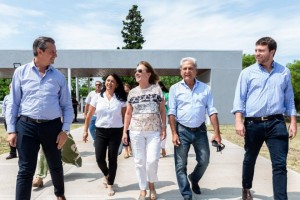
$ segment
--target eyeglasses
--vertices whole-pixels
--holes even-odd
[[[142,73],[143,71],[143,69],[138,69],[133,71],[135,72],[133,73]]]
[[[218,142],[214,140],[212,142],[212,146],[217,147],[217,152],[221,152],[225,147],[225,145],[221,143],[222,144],[218,144]]]

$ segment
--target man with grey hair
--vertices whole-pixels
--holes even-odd
[[[184,200],[192,200],[192,190],[196,194],[202,194],[198,183],[206,170],[209,163],[210,153],[206,125],[205,126],[206,113],[209,115],[214,131],[211,141],[214,141],[220,145],[221,143],[221,139],[217,114],[217,110],[213,105],[213,99],[211,93],[210,87],[196,79],[197,71],[197,63],[195,58],[187,57],[180,60],[180,72],[183,80],[171,86],[169,93],[169,120],[172,133],[172,141],[174,145],[174,153],[176,174],[179,188]],[[187,159],[189,150],[191,145],[193,145],[195,151],[197,163],[192,173],[187,176]],[[189,182],[193,185],[191,190]]]

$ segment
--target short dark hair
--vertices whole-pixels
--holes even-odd
[[[111,73],[104,77],[104,82],[106,81],[107,77],[112,76],[116,81],[118,86],[116,88],[114,92],[116,96],[116,98],[120,101],[127,101],[127,96],[123,86],[123,83],[121,79],[117,74],[113,73]],[[100,93],[100,96],[103,97],[103,93],[106,91],[106,87],[104,83]]]
[[[261,38],[256,42],[256,46],[258,45],[262,45],[266,46],[264,45],[268,46],[269,51],[275,50],[274,52],[274,56],[277,49],[277,44],[275,40],[273,38],[269,37],[263,37]]]
[[[149,62],[145,61],[140,61],[137,66],[140,65],[140,64],[145,66],[146,67],[146,71],[149,73],[151,73],[151,76],[149,78],[149,83],[152,84],[156,84],[159,79],[159,76],[158,75],[153,68]]]
[[[33,55],[36,56],[38,55],[37,50],[38,48],[42,50],[43,51],[45,51],[47,48],[47,42],[54,44],[55,44],[55,43],[54,39],[53,39],[49,37],[41,36],[36,39],[35,40],[33,44]]]

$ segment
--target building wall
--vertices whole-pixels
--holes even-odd
[[[105,72],[109,70],[118,70],[119,75],[127,74],[135,69],[138,62],[142,60],[149,61],[155,69],[160,70],[160,75],[179,75],[179,63],[181,58],[186,57],[195,57],[198,62],[198,69],[206,69],[203,74],[199,74],[199,79],[211,86],[213,96],[215,105],[219,112],[219,119],[221,124],[232,124],[234,120],[233,116],[230,112],[232,108],[233,101],[236,83],[240,72],[242,68],[242,51],[207,51],[185,50],[58,50],[58,57],[54,65],[56,68],[63,69],[71,68],[72,73],[78,71],[76,76],[83,77],[88,77],[92,74],[100,72]],[[11,77],[13,72],[13,63],[29,63],[33,58],[32,50],[0,50],[0,77]]]

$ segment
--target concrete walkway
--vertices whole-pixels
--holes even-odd
[[[94,149],[91,140],[87,143],[82,142],[83,127],[71,131],[83,159],[83,166],[80,168],[70,165],[64,165],[66,198],[70,200],[133,200],[137,199],[139,195],[139,191],[134,167],[133,158],[124,159],[123,155],[119,156],[118,167],[115,183],[116,194],[111,197],[107,197],[107,192],[102,183],[102,174],[95,161]],[[241,176],[243,155],[244,151],[243,148],[224,140],[226,147],[222,154],[216,152],[216,148],[212,147],[210,164],[205,174],[200,183],[202,194],[193,196],[193,200],[208,199],[241,199]],[[159,164],[158,173],[160,181],[156,184],[158,200],[179,200],[183,199],[179,192],[174,168],[173,147],[171,140],[170,130],[168,130],[168,135],[166,148],[168,156],[160,159]],[[270,161],[260,156],[257,161],[253,187],[251,190],[255,199],[272,200],[272,171]],[[6,154],[0,155],[0,200],[13,200],[15,195],[15,184],[18,168],[17,159],[5,160]],[[296,200],[300,199],[300,174],[288,169],[288,195],[290,200]],[[53,186],[49,175],[44,181],[44,187],[39,189],[33,189],[32,194],[32,199],[45,200],[52,200],[56,199],[53,192]],[[195,164],[195,154],[191,148],[189,156],[188,172],[191,172]]]

